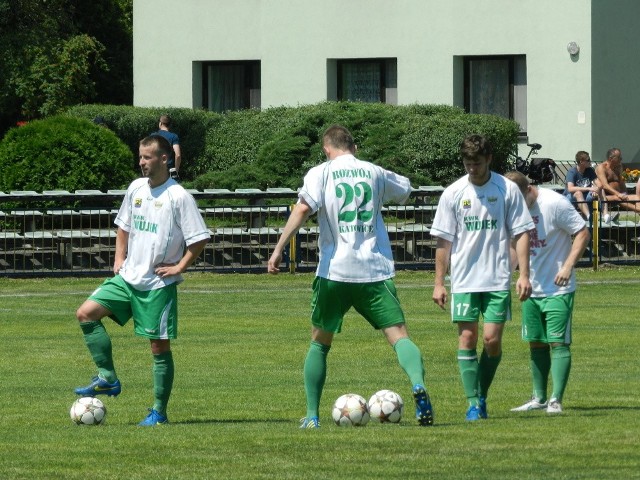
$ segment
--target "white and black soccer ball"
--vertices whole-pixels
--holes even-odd
[[[358,394],[349,393],[341,396],[335,401],[332,410],[332,417],[337,426],[365,426],[369,420],[369,416],[366,399]]]
[[[107,410],[102,401],[94,397],[83,397],[76,400],[72,405],[70,411],[71,420],[78,425],[99,425],[105,422]]]
[[[399,423],[402,417],[404,410],[404,404],[403,400],[399,394],[390,390],[380,390],[372,395],[368,402],[368,406],[369,414],[372,420],[382,423]]]

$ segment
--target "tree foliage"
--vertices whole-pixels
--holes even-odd
[[[131,22],[132,0],[95,0],[88,2],[81,0],[0,0],[0,54],[3,60],[3,73],[0,77],[0,135],[18,120],[30,120],[61,112],[70,106],[80,103],[130,104],[132,100],[132,29]]]

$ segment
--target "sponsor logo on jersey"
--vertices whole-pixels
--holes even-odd
[[[340,233],[361,232],[362,233],[371,233],[374,231],[374,227],[371,225],[341,225],[338,227]]]
[[[498,200],[498,198],[494,196],[489,196],[487,200],[488,200],[489,204],[495,204]]]
[[[342,169],[333,171],[332,174],[333,179],[335,180],[343,178],[364,178],[371,179],[372,177],[371,172],[363,168],[357,169]]]
[[[541,249],[547,247],[546,238],[539,238],[539,232],[537,228],[529,231],[530,241],[530,257],[537,256],[538,252],[535,249]],[[539,221],[539,216],[533,216],[534,224],[538,225]]]
[[[134,215],[133,220],[134,228],[139,231],[157,233],[158,228],[158,224],[151,222],[146,221],[145,217],[141,215]]]
[[[142,205],[142,199],[140,198],[136,198],[134,201],[134,207],[136,208],[140,208]]]
[[[155,201],[154,205],[155,209],[159,209],[162,208],[163,203],[159,201]]]
[[[464,223],[467,231],[493,230],[497,230],[497,219],[488,219],[482,220],[477,216],[468,216],[464,218]]]

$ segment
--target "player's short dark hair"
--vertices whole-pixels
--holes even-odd
[[[355,151],[355,144],[352,135],[346,127],[335,124],[326,129],[323,135],[323,143],[327,143],[333,147],[342,150]]]
[[[145,147],[153,145],[157,146],[156,147],[156,151],[161,155],[166,155],[169,159],[173,153],[173,149],[171,145],[167,139],[160,135],[156,134],[153,134],[146,137],[140,141],[140,145]]]
[[[462,159],[474,159],[480,156],[484,156],[487,157],[493,153],[492,145],[484,136],[476,134],[472,134],[463,139],[459,146],[459,152]]]

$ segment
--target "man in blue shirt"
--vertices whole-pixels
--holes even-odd
[[[171,117],[165,114],[160,116],[159,123],[159,130],[151,134],[155,135],[159,135],[165,138],[173,148],[173,156],[169,160],[167,164],[171,177],[175,179],[179,179],[179,171],[181,163],[181,154],[180,143],[178,135],[170,131],[171,123]]]
[[[589,154],[584,151],[578,151],[575,157],[576,161],[576,166],[572,167],[567,173],[566,178],[566,186],[563,194],[574,204],[579,208],[585,219],[589,220],[591,202],[597,197],[602,205],[603,219],[604,223],[609,223],[611,218],[608,212],[608,206],[605,200],[602,187],[597,179],[596,171],[591,167],[591,160]]]

